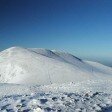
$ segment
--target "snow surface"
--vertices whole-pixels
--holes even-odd
[[[69,93],[62,93],[58,94],[54,93],[39,93],[32,95],[15,95],[2,97],[0,102],[1,112],[96,112],[104,112],[102,111],[109,112],[112,108],[112,100],[111,102],[112,96],[109,94],[108,94],[96,92],[97,93],[87,93],[83,94]]]
[[[30,85],[26,85],[6,84],[1,84],[0,87],[0,112],[111,112],[112,110],[112,81],[109,80],[104,82],[102,81],[91,81],[93,82],[88,81],[87,83],[85,82],[79,84],[71,82],[71,83],[46,85],[42,86]],[[95,87],[96,85],[96,89]]]

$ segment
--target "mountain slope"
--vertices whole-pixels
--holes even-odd
[[[15,83],[22,84],[20,83],[27,84],[44,84],[59,83],[72,82],[76,82],[88,80],[97,79],[105,79],[112,78],[112,69],[110,68],[97,63],[89,62],[84,61],[70,54],[61,52],[53,51],[45,49],[40,49],[36,48],[34,49],[17,47],[13,47],[0,52],[0,82],[3,83]]]

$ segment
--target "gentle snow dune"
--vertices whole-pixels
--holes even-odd
[[[112,70],[111,68],[98,63],[84,61],[68,53],[59,52],[52,50],[43,49],[37,48],[31,49],[29,48],[13,47],[0,52],[0,82],[3,83],[7,83],[26,84],[37,84],[41,85],[41,84],[45,85],[46,84],[59,83],[74,82],[78,82],[88,80],[99,79],[103,80],[104,79],[112,78]]]

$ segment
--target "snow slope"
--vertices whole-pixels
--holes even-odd
[[[42,85],[56,83],[76,82],[78,82],[87,80],[91,80],[102,79],[100,80],[107,79],[112,79],[112,70],[111,68],[98,63],[84,61],[68,53],[59,52],[51,50],[37,48],[31,49],[29,48],[13,47],[0,52],[0,82],[3,83],[7,83],[26,84],[37,84]]]

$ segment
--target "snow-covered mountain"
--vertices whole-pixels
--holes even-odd
[[[112,79],[112,68],[108,67],[96,62],[85,61],[78,58],[68,53],[60,52],[54,50],[50,50],[37,48],[25,48],[17,47],[13,47],[0,52],[0,82],[3,83],[9,83],[28,84],[43,84],[60,83],[73,82],[77,82],[96,79],[101,79],[99,80],[108,79]]]
[[[54,50],[50,50],[37,48],[29,48],[13,47],[0,52],[0,112],[42,112],[80,112],[78,111],[85,112],[111,112],[112,108],[112,68],[108,67],[96,62],[89,61],[85,61],[76,57],[73,55],[68,53],[60,52]]]

